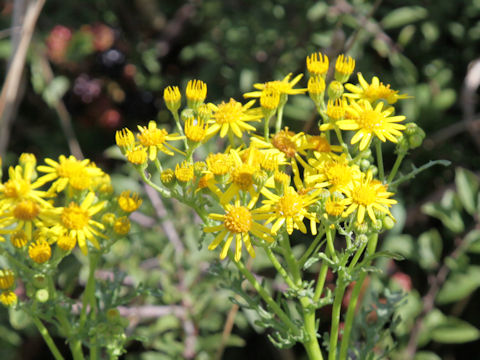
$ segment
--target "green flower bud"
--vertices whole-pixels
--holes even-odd
[[[337,81],[331,81],[328,87],[328,95],[330,100],[334,100],[339,98],[343,95],[344,91],[344,88],[341,82]]]
[[[176,181],[175,174],[173,170],[171,169],[166,169],[161,173],[160,178],[163,185],[169,188],[173,187],[175,185]]]
[[[183,110],[182,110],[181,114],[181,118],[184,123],[188,120],[190,119],[194,120],[195,118],[195,113],[193,109],[187,108]]]
[[[33,285],[37,288],[39,289],[46,288],[48,284],[47,278],[42,274],[35,274],[33,278]]]
[[[49,293],[47,289],[40,289],[36,291],[35,296],[36,300],[42,303],[44,303],[48,301],[49,299]]]
[[[390,230],[395,226],[395,222],[394,219],[389,216],[385,216],[383,220],[383,228],[386,230]]]

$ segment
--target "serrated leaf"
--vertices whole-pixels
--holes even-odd
[[[401,7],[391,11],[381,20],[382,27],[385,29],[389,29],[403,26],[404,25],[410,24],[416,21],[422,20],[428,16],[428,11],[424,7],[418,6],[412,6],[408,7]]]
[[[440,343],[451,344],[457,344],[469,342],[474,341],[480,338],[480,332],[477,328],[465,321],[452,317],[447,317],[443,323],[433,329],[431,334],[433,340]]]
[[[418,240],[418,260],[421,267],[428,270],[434,269],[438,265],[442,251],[443,246],[441,237],[437,229],[432,229],[428,231],[421,234]]]
[[[476,203],[479,186],[479,181],[477,176],[473,173],[465,169],[459,168],[456,171],[455,181],[458,195],[463,206],[466,211],[471,215],[475,213],[477,205]]]
[[[466,271],[461,272],[459,271],[451,273],[445,282],[437,295],[436,300],[437,304],[445,304],[457,301],[467,296],[479,287],[480,287],[480,266],[469,266]]]

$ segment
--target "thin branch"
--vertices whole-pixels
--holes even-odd
[[[15,108],[15,103],[17,99],[19,87],[23,72],[27,53],[38,17],[46,0],[31,0],[28,4],[23,21],[21,34],[17,44],[12,44],[13,51],[9,68],[2,89],[0,96],[0,156],[5,152],[8,144],[11,120],[14,116]],[[15,21],[19,20],[14,18],[14,27],[16,26]],[[18,18],[21,14],[15,16]]]

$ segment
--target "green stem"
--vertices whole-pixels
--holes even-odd
[[[147,177],[144,171],[140,171],[140,174],[144,182],[146,183],[153,188],[161,195],[165,198],[170,198],[171,196],[171,192],[168,190],[164,188],[160,187],[154,183],[149,179]]]
[[[274,266],[277,271],[282,277],[290,288],[295,289],[297,289],[297,286],[295,285],[285,269],[280,263],[275,256],[272,250],[267,246],[265,246],[264,249],[267,255],[271,262]]]
[[[291,247],[288,233],[284,230],[280,235],[280,240],[279,242],[282,247],[284,251],[285,261],[287,262],[287,266],[293,278],[293,280],[297,286],[301,286],[302,281],[301,277],[301,273],[299,268],[298,263],[293,254]]]
[[[323,358],[320,347],[318,342],[317,333],[315,314],[315,308],[310,307],[310,299],[306,297],[299,299],[302,305],[303,311],[304,323],[303,327],[305,332],[307,335],[306,339],[303,343],[304,346],[308,355],[309,359],[314,360],[323,360]]]
[[[48,347],[50,351],[56,360],[64,360],[64,358],[55,344],[49,333],[47,329],[43,324],[35,315],[31,315],[31,318],[40,333]]]
[[[339,274],[339,276],[337,280],[337,284],[334,295],[334,301],[332,311],[332,320],[330,334],[329,355],[328,360],[336,360],[337,345],[338,341],[339,329],[341,306],[346,285],[344,284],[343,275]]]
[[[172,114],[174,118],[177,128],[179,132],[182,136],[185,136],[182,126],[180,122],[179,116],[177,111],[173,112],[172,113]],[[185,149],[189,148],[188,147],[187,141],[186,137],[184,137],[184,141]]]
[[[271,119],[272,116],[268,116],[268,117],[269,118],[265,117],[264,132],[264,137],[267,142],[269,141],[269,123]]]
[[[79,322],[79,332],[81,332],[84,328],[87,316],[87,308],[90,303],[90,312],[91,314],[95,313],[95,271],[100,257],[100,253],[90,252],[89,261],[89,273],[85,289],[83,295],[82,303],[82,307]]]
[[[286,101],[286,100],[282,103],[281,103],[277,111],[277,117],[275,127],[276,134],[277,133],[281,130],[283,117],[283,112]]]
[[[353,270],[354,267],[357,263],[364,250],[367,245],[367,242],[364,242],[359,248],[356,253],[349,265],[349,270]]]
[[[343,335],[340,348],[340,359],[347,359],[350,337],[353,326],[353,323],[358,301],[362,286],[367,274],[366,272],[363,272],[355,283],[349,303],[345,319],[345,323]],[[378,234],[374,234],[369,238],[368,245],[364,243],[357,253],[360,254],[367,245],[367,251],[369,255],[373,255],[375,251],[378,240]],[[370,264],[365,264],[366,267]]]
[[[316,286],[315,289],[313,300],[316,304],[319,300],[323,291],[324,285],[326,280],[326,276],[328,271],[328,266],[327,262],[323,260],[322,263],[319,273]]]
[[[383,157],[382,152],[381,143],[378,139],[377,141],[376,139],[375,144],[377,159],[377,165],[379,173],[379,178],[382,183],[384,180],[384,174]]]
[[[334,237],[334,230],[327,228],[326,231],[327,247],[328,253],[329,251],[332,258],[335,262],[338,262],[338,258],[336,254],[333,241]]]
[[[406,153],[398,153],[397,156],[396,160],[391,171],[387,180],[388,185],[389,184],[392,182],[395,177],[402,162],[404,157],[405,157]]]
[[[322,229],[317,235],[313,241],[302,256],[301,257],[298,262],[300,267],[302,268],[305,262],[306,262],[321,240],[325,233]]]
[[[74,360],[84,360],[82,348],[82,343],[79,339],[72,335],[72,331],[70,323],[66,316],[64,308],[60,306],[55,306],[55,315],[60,324],[62,328],[61,330],[63,333],[62,335],[66,338],[68,343]]]
[[[245,266],[241,261],[235,262],[233,254],[229,250],[228,255],[232,262],[236,265],[239,270],[243,275],[250,283],[253,287],[272,310],[297,337],[299,334],[298,326],[292,322],[288,316],[273,299],[268,293]]]

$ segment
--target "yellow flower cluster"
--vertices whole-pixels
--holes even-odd
[[[123,192],[117,199],[114,195],[109,176],[88,159],[79,160],[72,156],[67,157],[62,154],[57,160],[46,158],[44,164],[37,166],[37,160],[33,154],[21,154],[18,165],[9,167],[7,180],[0,184],[0,236],[2,251],[26,266],[41,270],[41,266],[52,261],[57,263],[78,245],[82,253],[87,254],[90,245],[98,249],[106,248],[115,239],[126,234],[130,224],[126,216],[140,206],[141,200],[136,193]],[[13,273],[9,270],[1,270],[0,275],[0,289],[4,290],[0,296],[0,302],[6,305],[14,304],[14,293],[10,292],[13,282]],[[104,221],[105,214],[112,214],[114,223]],[[122,219],[122,226],[115,226],[116,219]],[[57,246],[61,251],[54,251]]]
[[[164,94],[165,104],[175,118],[180,135],[169,133],[152,122],[146,127],[139,126],[140,133],[135,136],[127,129],[117,132],[116,141],[128,160],[134,164],[145,164],[140,169],[143,178],[164,195],[174,197],[192,207],[204,221],[204,232],[215,234],[208,248],[212,251],[222,244],[220,254],[221,260],[230,254],[236,261],[240,261],[243,245],[251,256],[255,256],[254,246],[267,246],[275,241],[280,231],[290,235],[295,230],[316,235],[320,226],[340,226],[348,228],[363,224],[376,224],[386,216],[392,217],[389,208],[397,202],[390,197],[394,194],[387,190],[388,184],[374,178],[377,170],[371,163],[371,154],[368,150],[374,138],[396,143],[402,135],[404,116],[394,115],[393,103],[406,97],[384,85],[375,77],[369,85],[359,73],[360,85],[346,84],[355,67],[355,60],[345,55],[339,56],[335,63],[335,80],[328,83],[329,59],[325,54],[317,53],[307,56],[306,65],[310,76],[307,88],[295,88],[304,74],[293,77],[290,73],[283,79],[254,85],[256,91],[245,93],[244,97],[254,99],[245,104],[233,99],[215,104],[206,102],[207,85],[199,80],[192,80],[186,87],[187,106],[178,117],[182,97],[178,87],[166,87]],[[320,135],[311,135],[281,127],[284,107],[289,95],[302,96],[307,90],[322,118],[319,127]],[[200,146],[210,141],[224,144],[220,140],[227,136],[230,145],[216,153],[200,151],[193,155]],[[167,155],[173,155],[173,150],[182,155],[174,168],[164,169],[157,150]],[[148,160],[152,161],[160,172],[161,184],[155,184],[144,173]],[[276,133],[268,134],[268,120],[277,113]],[[355,131],[349,146],[343,142],[342,130]],[[184,134],[184,149],[180,151],[167,142],[181,139]],[[263,121],[265,130],[263,135],[255,134],[261,126],[254,126]],[[337,136],[336,142],[331,139],[332,129]],[[143,151],[142,156],[131,153]]]

